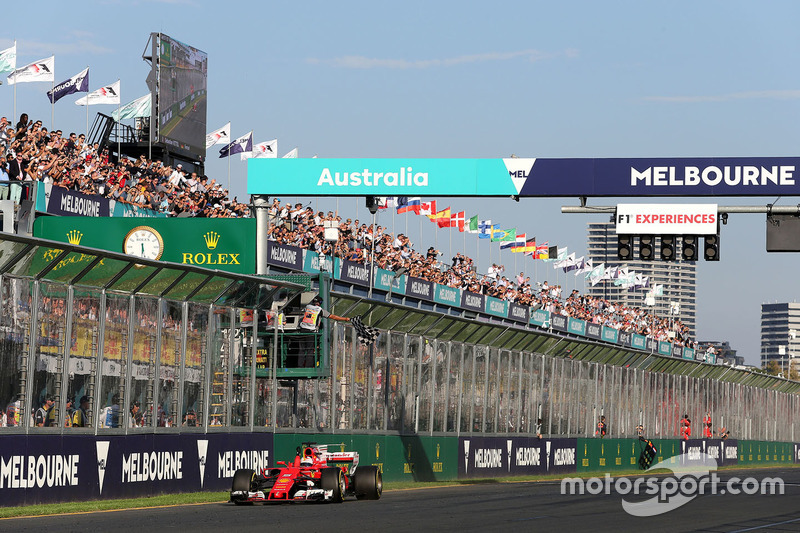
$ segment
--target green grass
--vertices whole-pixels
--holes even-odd
[[[169,494],[144,498],[71,502],[15,507],[0,507],[0,519],[36,516],[98,512],[140,508],[227,502],[229,498],[228,491]],[[563,474],[553,474],[534,476],[522,476],[507,478],[489,478],[443,481],[420,482],[406,481],[384,482],[385,491],[422,489],[437,487],[545,481],[555,481],[565,478]],[[664,469],[654,471],[628,470],[611,472],[612,477],[666,474],[671,471]],[[800,465],[789,465],[782,464],[765,466],[723,466],[718,470],[737,470],[800,467]],[[582,472],[569,476],[585,478],[603,476],[604,472]]]

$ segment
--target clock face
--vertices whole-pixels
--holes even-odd
[[[123,243],[123,249],[126,254],[148,259],[157,260],[160,258],[163,252],[163,240],[159,233],[152,228],[145,226],[140,226],[132,229],[126,236]]]

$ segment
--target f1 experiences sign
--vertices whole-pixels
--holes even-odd
[[[576,456],[577,439],[571,438],[539,439],[533,437],[459,437],[459,452],[461,456],[458,465],[458,478],[502,477],[524,475],[540,475],[550,473],[572,473],[577,471]]]
[[[617,234],[653,235],[658,234],[713,235],[717,233],[718,223],[718,204],[617,204],[615,217]]]
[[[248,193],[273,195],[372,196],[500,196],[541,197],[608,196],[631,197],[654,196],[690,197],[705,196],[800,196],[800,158],[746,157],[742,158],[679,158],[556,159],[538,158],[479,159],[317,159],[264,159],[252,158],[248,160]]]
[[[228,489],[235,471],[240,468],[260,469],[273,463],[273,435],[269,433],[197,433],[199,434],[105,436],[83,435],[69,435],[58,438],[48,435],[33,436],[11,435],[0,437],[0,502],[10,506],[76,500],[148,496],[166,492],[181,492]]]

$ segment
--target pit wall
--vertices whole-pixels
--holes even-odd
[[[17,506],[44,503],[139,497],[171,493],[228,490],[235,470],[239,468],[261,468],[294,459],[296,447],[305,442],[328,444],[332,450],[358,451],[361,465],[373,464],[381,467],[385,481],[435,481],[551,474],[562,475],[636,470],[643,443],[637,439],[538,438],[523,436],[494,437],[482,436],[443,436],[238,432],[198,433],[175,434],[86,435],[3,435],[0,440],[0,506]],[[800,463],[800,444],[762,441],[657,439],[653,441],[658,450],[655,462],[665,461],[665,467],[678,466],[682,455],[707,453],[723,466],[736,465],[749,466],[788,465]]]

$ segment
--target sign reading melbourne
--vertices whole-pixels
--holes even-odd
[[[739,158],[557,159],[533,158],[485,159],[317,159],[268,159],[252,158],[248,160],[248,194],[357,196],[373,195],[456,196],[514,196],[530,197],[617,196],[622,197],[663,196],[761,196],[800,195],[800,158],[751,157]]]

